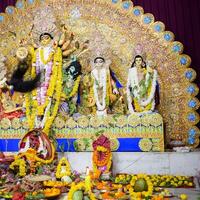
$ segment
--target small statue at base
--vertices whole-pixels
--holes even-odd
[[[93,143],[93,150],[94,148],[93,157],[93,170],[96,175],[97,173],[99,177],[100,175],[102,179],[109,179],[111,174],[112,158],[112,154],[110,145],[110,141],[106,136],[102,135],[101,134]]]

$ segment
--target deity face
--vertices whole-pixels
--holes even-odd
[[[133,62],[131,67],[139,67],[146,68],[146,63],[144,61],[142,56],[138,55],[136,56],[135,57],[134,62]]]
[[[52,39],[49,35],[45,34],[41,36],[40,39],[40,43],[45,46],[46,45],[48,45],[51,41]]]
[[[103,66],[105,62],[105,60],[104,59],[99,57],[100,58],[96,58],[94,61],[96,67],[99,68],[103,67]]]
[[[137,57],[135,60],[136,67],[137,66],[141,66],[143,61],[142,62],[142,58],[141,57]]]

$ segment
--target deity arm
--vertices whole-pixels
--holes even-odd
[[[130,78],[130,73],[128,73],[128,76],[126,89],[127,97],[128,107],[129,111],[131,114],[134,113],[134,109],[132,103],[132,99],[130,90],[131,84],[131,80],[130,82],[131,76]]]
[[[117,78],[115,73],[110,69],[110,75],[111,81],[111,85],[113,89],[113,94],[120,94],[120,96],[124,96],[123,95],[119,89],[123,88],[123,86]]]
[[[110,74],[109,78],[110,78],[111,89],[111,93],[115,94],[119,94],[118,88],[116,86],[115,82]]]

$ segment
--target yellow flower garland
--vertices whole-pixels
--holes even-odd
[[[56,170],[56,178],[62,178],[64,176],[69,176],[71,173],[70,165],[68,161],[64,156],[59,162],[59,163]],[[65,164],[66,168],[66,169],[65,173],[61,173],[62,164]]]
[[[34,123],[36,114],[36,105],[35,107],[36,103],[35,104],[36,99],[33,103],[32,101],[33,101],[31,97],[31,93],[26,93],[25,97],[26,113],[27,121],[28,119],[29,128],[31,131],[34,127]],[[35,63],[36,61],[36,53],[34,49],[35,48],[30,48],[29,51],[31,55],[32,59],[32,61],[30,62]],[[35,67],[32,67],[31,70],[31,77],[34,78],[36,76]],[[30,106],[32,105],[32,111],[30,107]]]
[[[19,166],[19,174],[18,172],[19,176],[24,177],[26,174],[26,165],[25,160],[21,159],[20,159],[16,157],[15,161],[13,161],[9,167],[10,169],[15,170],[13,169],[17,166]]]
[[[72,97],[77,93],[79,87],[80,79],[81,81],[81,76],[78,76],[76,80],[73,88],[71,92],[66,98],[68,99]]]
[[[80,182],[82,183],[78,183],[76,186],[75,183],[72,183],[72,185],[69,191],[68,196],[68,200],[73,200],[73,196],[76,191],[82,190],[86,191],[89,195],[90,200],[96,200],[95,196],[92,192],[90,187],[90,190],[87,189],[85,185],[85,182]]]
[[[133,187],[130,187],[129,191],[131,198],[132,199],[134,200],[135,198],[140,197],[147,197],[152,195],[153,193],[153,185],[150,179],[147,175],[143,174],[137,174],[139,175],[134,175],[131,180],[130,183],[130,185]],[[135,192],[133,186],[134,188],[136,181],[139,179],[144,179],[146,181],[148,189],[147,191],[137,192]]]
[[[112,152],[110,152],[109,158],[107,164],[105,166],[107,167],[106,172],[109,172],[110,169],[112,164]],[[99,166],[98,167],[96,161],[95,157],[95,155],[96,157],[95,152],[93,152],[93,159],[92,157],[93,161],[92,159],[93,164],[93,168],[94,172],[96,172]],[[102,148],[101,146],[97,146],[99,147],[97,148],[104,149],[104,147]],[[105,152],[104,150],[103,152]]]
[[[44,115],[45,108],[46,108],[50,101],[50,98],[53,98],[54,93],[55,95],[54,97],[56,101],[52,112],[53,113],[48,112],[47,115],[47,119],[48,119],[43,130],[44,132],[48,134],[51,126],[57,114],[57,112],[59,108],[60,101],[62,89],[62,52],[60,48],[57,48],[57,49],[56,53],[49,57],[49,59],[45,62],[49,63],[47,62],[53,56],[54,60],[52,71],[52,73],[47,91],[47,94],[44,105],[38,105],[37,99],[36,98],[37,94],[37,90],[33,90],[32,93],[28,93],[25,97],[26,107],[26,115],[27,117],[30,130],[34,129],[34,124],[36,115]],[[36,61],[36,51],[32,48],[30,52],[32,56],[32,63],[34,64]],[[32,67],[31,76],[34,77],[36,76],[36,72],[35,67]]]
[[[54,161],[55,150],[55,146],[54,148],[53,144],[51,144],[52,151],[52,155],[50,159],[46,160],[38,157],[35,150],[31,148],[29,148],[27,152],[21,153],[18,155],[17,155],[16,159],[18,159],[24,156],[29,160],[33,160],[39,163],[45,164],[49,164],[52,163],[53,159]]]

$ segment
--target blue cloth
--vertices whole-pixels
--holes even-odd
[[[118,88],[123,88],[122,84],[120,82],[117,78],[115,74],[112,70],[110,70],[112,79],[114,80],[117,88],[120,89]]]

